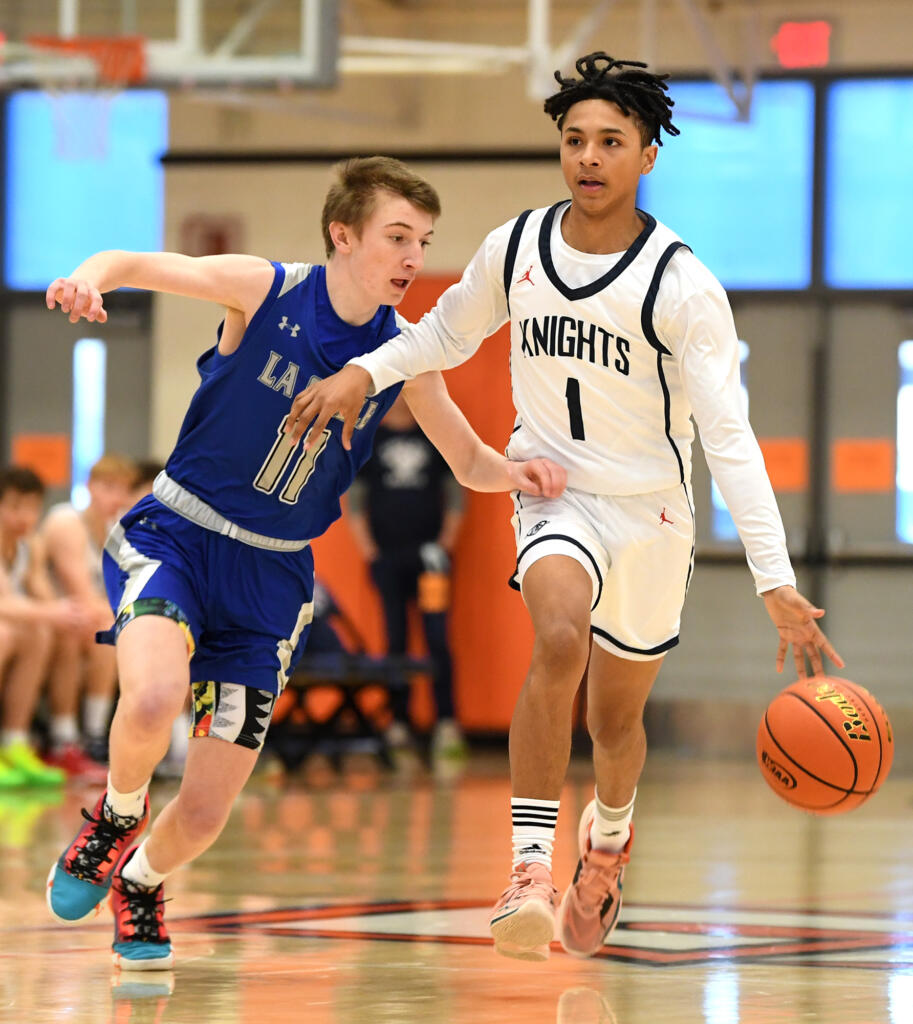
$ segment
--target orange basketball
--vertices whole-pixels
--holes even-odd
[[[861,805],[879,788],[889,773],[893,758],[893,733],[888,717],[876,699],[864,688],[845,679],[821,676],[796,682],[781,691],[768,706],[757,733],[757,755],[762,774],[772,789],[792,806],[820,815],[840,814]]]

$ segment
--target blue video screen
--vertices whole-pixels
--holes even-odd
[[[115,248],[143,251],[163,248],[164,178],[160,159],[168,145],[168,101],[164,92],[152,90],[129,90],[110,96],[85,92],[69,93],[53,98],[39,90],[25,90],[9,94],[6,111],[6,144],[5,279],[9,289],[43,291],[54,278],[68,274],[94,251]]]
[[[720,85],[705,82],[670,84],[670,95],[675,102],[673,121],[682,133],[677,137],[665,137],[654,170],[642,179],[637,203],[677,233],[728,289],[801,289],[810,285],[812,213],[814,120],[814,89],[808,81],[761,82],[754,87],[748,121],[736,121],[735,105]]]
[[[913,289],[913,247],[910,243],[910,225],[913,221],[913,124],[909,115],[913,98],[913,78],[838,81],[829,87],[825,251],[825,282],[836,288]]]

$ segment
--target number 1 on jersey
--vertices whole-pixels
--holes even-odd
[[[571,437],[576,440],[586,441],[582,413],[579,380],[569,377],[566,386],[566,397],[569,413]]]
[[[253,483],[254,488],[266,494],[272,493],[278,485],[294,455],[298,443],[293,443],[290,436],[284,432],[284,416],[277,431],[277,438]],[[313,472],[317,458],[324,450],[331,435],[329,430],[325,429],[317,443],[309,451],[302,451],[286,484],[279,496],[281,501],[287,504],[296,503],[303,488]]]

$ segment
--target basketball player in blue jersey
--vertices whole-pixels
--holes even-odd
[[[373,433],[400,390],[396,385],[364,403],[350,445],[340,444],[341,421],[329,423],[306,451],[282,431],[293,395],[304,383],[330,375],[352,357],[370,352],[400,330],[395,308],[420,270],[440,206],[435,190],[397,161],[377,156],[341,164],[322,211],[327,266],[273,263],[244,254],[194,258],[168,253],[100,252],[48,287],[47,305],[69,314],[69,320],[106,321],[102,293],[126,285],[209,300],[227,308],[215,345],[199,358],[200,384],[189,406],[174,450],[152,491],[116,524],[105,547],[106,583],[116,618],[107,640],[116,644],[121,695],[111,729],[109,783],[82,828],[51,869],[46,897],[53,916],[70,923],[92,917],[110,889],[115,917],[114,960],[123,969],[166,969],[174,960],[163,916],[163,879],[203,851],[217,838],[263,744],[274,704],[303,647],[313,613],[313,558],[310,545],[340,514],[339,499],[370,452]],[[564,489],[564,471],[544,458],[512,463],[481,442],[450,399],[439,375],[427,374],[403,391],[418,421],[467,487],[556,496]],[[190,683],[195,717],[182,786],[139,847],[130,845],[149,821],[148,783],[168,747],[172,723],[181,710]]]
[[[655,165],[661,130],[676,136],[664,76],[649,74],[644,65],[594,53],[577,60],[577,77],[556,76],[561,89],[544,104],[560,130],[560,160],[570,197],[548,208],[527,212],[489,234],[461,279],[417,325],[296,398],[289,422],[293,437],[312,423],[312,438],[338,410],[346,417],[345,441],[366,393],[423,372],[455,365],[470,357],[484,338],[510,319],[512,390],[518,418],[507,451],[549,455],[568,468],[568,488],[559,500],[515,496],[516,578],[536,630],[531,667],[514,712],[510,734],[513,834],[512,880],[494,907],[489,924],[498,952],[523,959],[545,959],[556,925],[564,948],[581,957],[595,954],[619,918],[623,872],[632,848],[633,801],[646,754],[643,709],[666,652],[677,644],[680,616],[693,565],[694,535],[690,481],[691,415],[699,425],[707,461],[738,527],[759,594],[779,634],[778,671],[791,644],[799,676],[804,676],[806,654],[816,672],[822,671],[822,653],[843,664],[815,621],[824,615],[797,592],[778,510],[762,457],[741,403],[737,336],[723,287],[672,231],[635,205],[638,182]],[[595,793],[578,826],[579,864],[559,908],[551,873],[551,856],[560,795],[569,756],[573,700],[588,663],[588,725],[594,744]]]

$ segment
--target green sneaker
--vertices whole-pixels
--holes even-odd
[[[437,723],[432,734],[431,751],[433,759],[441,759],[455,761],[463,761],[468,757],[469,749],[458,724],[452,719],[443,719]]]
[[[29,784],[24,774],[18,768],[7,762],[4,755],[4,751],[0,750],[0,792],[3,792],[28,786]]]
[[[5,764],[19,772],[23,778],[25,785],[42,786],[62,786],[66,780],[66,773],[59,768],[47,764],[40,759],[29,745],[21,741],[17,741],[2,748],[0,753]]]

